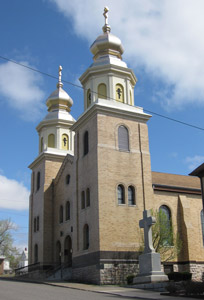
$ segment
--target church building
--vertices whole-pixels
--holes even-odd
[[[142,217],[144,209],[162,210],[180,236],[182,243],[181,252],[172,260],[167,263],[163,262],[164,268],[176,271],[192,271],[194,279],[201,279],[204,272],[204,220],[203,215],[200,183],[197,177],[161,173],[151,171],[148,131],[148,121],[151,116],[147,114],[139,107],[134,99],[134,90],[137,80],[135,74],[122,59],[123,49],[120,39],[111,33],[111,29],[108,23],[107,7],[104,11],[105,23],[102,34],[97,37],[90,48],[93,58],[93,62],[81,76],[80,81],[84,90],[84,112],[76,121],[71,114],[71,108],[73,101],[64,89],[61,77],[62,67],[59,68],[59,79],[56,90],[49,96],[46,102],[48,113],[36,128],[39,135],[39,154],[29,167],[32,171],[29,215],[29,264],[39,263],[44,266],[61,265],[62,268],[69,270],[69,279],[77,281],[101,284],[110,284],[125,283],[128,275],[137,274],[139,269],[138,262],[142,242],[139,221]]]

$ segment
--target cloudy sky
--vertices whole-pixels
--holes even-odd
[[[78,78],[92,62],[92,55],[89,50],[90,46],[102,30],[104,24],[103,9],[105,5],[109,7],[109,22],[113,34],[117,35],[122,41],[125,50],[123,58],[134,71],[138,79],[135,89],[135,105],[144,107],[145,111],[151,112],[152,117],[149,123],[149,132],[152,170],[180,174],[187,174],[204,160],[203,144],[204,130],[204,120],[203,116],[204,106],[204,20],[203,16],[204,6],[204,0],[78,0],[74,1],[68,0],[9,0],[1,2],[0,19],[1,34],[0,55],[0,131],[1,135],[0,154],[0,218],[9,218],[18,225],[18,230],[15,234],[15,244],[21,248],[27,245],[28,219],[28,201],[30,185],[30,171],[27,166],[38,156],[38,138],[35,128],[46,113],[46,99],[56,87],[57,80],[47,75],[57,76],[58,66],[63,65],[62,79],[73,84],[80,85]],[[81,88],[64,82],[64,88],[74,101],[71,113],[76,120],[83,111],[83,92]],[[200,128],[198,129],[169,120],[158,115],[166,116]],[[37,69],[43,73],[35,72],[28,68]],[[26,66],[26,68],[12,62],[13,61]]]

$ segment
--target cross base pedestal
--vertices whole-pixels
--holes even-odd
[[[133,279],[133,283],[137,284],[138,283],[148,283],[155,282],[168,281],[168,276],[164,274],[165,273],[161,271],[161,267],[160,254],[158,253],[152,252],[154,253],[146,253],[139,256],[139,266],[140,272],[138,276],[137,276]]]

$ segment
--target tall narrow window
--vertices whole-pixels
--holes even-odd
[[[202,233],[203,247],[204,245],[204,214],[202,209],[201,214],[201,223],[202,229]]]
[[[120,184],[119,186],[118,184],[117,192],[118,200],[118,204],[125,204],[125,199],[124,186]]]
[[[48,137],[48,147],[53,148],[55,147],[55,135],[54,134],[50,134]]]
[[[89,139],[88,132],[87,130],[84,134],[83,141],[84,151],[84,155],[86,155],[88,153],[89,149]]]
[[[135,205],[135,190],[133,186],[129,186],[128,189],[128,205]]]
[[[84,250],[88,249],[89,247],[89,227],[86,223],[86,225],[84,225],[83,232],[83,246]]]
[[[37,229],[36,224],[36,218],[34,218],[34,232],[36,232],[36,227]]]
[[[118,146],[119,150],[124,151],[129,151],[129,135],[128,130],[125,126],[121,125],[120,127],[119,125],[118,132]]]
[[[115,89],[116,97],[115,97],[117,101],[124,103],[124,89],[122,85],[120,84],[116,84]]]
[[[38,246],[39,245],[35,244],[34,249],[34,263],[37,263],[38,261]]]
[[[98,98],[107,99],[107,90],[106,85],[102,83],[103,84],[99,84],[98,87]]]
[[[70,203],[68,200],[66,203],[66,220],[70,220]]]
[[[67,134],[63,134],[61,138],[61,148],[64,150],[69,150],[69,138]]]
[[[85,209],[85,193],[86,192],[82,191],[81,196],[81,209]]]
[[[91,104],[91,93],[90,89],[88,89],[87,94],[87,109]]]
[[[59,223],[63,223],[63,206],[61,205],[59,209]]]
[[[37,175],[37,188],[36,186],[37,190],[37,192],[40,188],[40,172],[38,172]]]
[[[90,205],[90,190],[91,189],[87,188],[86,193],[86,207],[89,207]]]
[[[39,216],[37,216],[37,220],[36,231],[39,231]]]
[[[162,205],[159,209],[159,219],[161,243],[165,246],[169,246],[173,245],[173,236],[171,218],[171,214],[170,210],[166,205]]]

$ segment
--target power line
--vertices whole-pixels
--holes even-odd
[[[171,121],[176,122],[183,125],[196,129],[204,131],[204,128],[198,126],[172,118],[155,112],[142,108],[147,112],[153,114],[157,116]],[[45,76],[47,76],[51,78],[59,80],[57,79],[59,78],[55,76],[45,72],[39,70],[28,66],[13,60],[0,55],[0,59],[8,61],[20,66],[26,68],[30,70],[41,74]],[[88,90],[79,85],[73,83],[69,81],[63,80],[62,81],[62,82],[84,90]],[[94,91],[90,90],[90,92],[98,95],[98,93]],[[115,100],[115,99],[110,97],[111,100]]]

